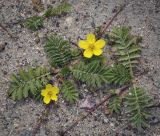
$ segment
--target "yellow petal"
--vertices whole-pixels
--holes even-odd
[[[46,96],[45,96],[43,100],[45,104],[49,104],[51,99],[48,95]]]
[[[88,50],[85,50],[83,54],[85,56],[83,57],[90,58],[94,55],[93,54],[92,50],[86,49]]]
[[[52,85],[51,84],[47,84],[46,87],[46,89],[51,89],[52,87]]]
[[[59,92],[59,88],[55,86],[53,88],[53,94],[58,94]]]
[[[94,45],[96,48],[103,48],[105,45],[105,40],[101,39],[97,41],[96,41]]]
[[[41,93],[42,96],[46,96],[48,92],[48,90],[42,90]]]
[[[95,48],[93,51],[93,54],[97,56],[101,55],[103,51],[101,50],[103,49],[99,49]]]
[[[90,44],[94,44],[96,40],[95,35],[91,33],[92,34],[88,34],[87,37],[87,42]]]
[[[87,49],[89,46],[88,42],[84,41],[85,40],[80,40],[78,44],[80,48],[85,49]]]
[[[58,100],[58,96],[56,95],[52,95],[51,98],[52,100],[57,101]]]

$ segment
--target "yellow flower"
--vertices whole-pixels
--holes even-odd
[[[100,39],[96,41],[96,39],[95,35],[91,33],[92,34],[88,34],[87,37],[87,39],[85,40],[80,40],[78,44],[80,48],[84,49],[85,50],[83,54],[85,56],[83,57],[90,58],[94,55],[97,56],[101,55],[103,51],[102,50],[102,49],[105,45],[106,44],[105,41],[106,40]]]
[[[49,104],[51,100],[56,101],[58,100],[58,96],[57,95],[59,92],[59,88],[55,86],[50,85],[52,84],[47,84],[45,89],[41,91],[41,95],[45,97],[44,98],[43,100],[45,104]]]

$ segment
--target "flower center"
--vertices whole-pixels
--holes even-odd
[[[51,97],[53,93],[51,92],[53,91],[50,91],[46,94],[49,95]]]
[[[94,44],[90,44],[89,47],[89,49],[93,51],[94,49]]]

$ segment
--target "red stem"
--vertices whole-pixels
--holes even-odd
[[[93,112],[99,107],[105,103],[109,98],[113,97],[113,95],[109,95],[105,97],[104,100],[103,100],[95,106],[95,107],[88,111],[88,113],[84,116],[75,121],[75,122],[64,131],[60,132],[60,135],[63,136],[69,131],[73,128],[81,121],[82,121],[90,115],[93,113],[91,112]]]
[[[114,94],[110,94],[106,96],[100,103],[96,104],[96,106],[89,110],[87,114],[77,120],[70,126],[65,130],[60,132],[59,131],[60,136],[65,136],[66,133],[72,129],[81,121],[82,121],[90,115],[97,109],[107,101],[114,96]],[[122,95],[123,92],[129,88],[129,85],[126,86],[120,89],[119,95]]]
[[[99,38],[103,36],[105,33],[105,32],[110,25],[111,25],[114,20],[123,9],[124,9],[125,5],[123,5],[120,9],[111,19],[108,23],[105,23],[105,25],[101,27],[101,30],[99,34],[98,35]],[[106,20],[106,22],[107,22],[107,21]]]

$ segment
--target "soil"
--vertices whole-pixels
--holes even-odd
[[[143,40],[140,46],[142,47],[142,58],[140,62],[141,66],[138,66],[139,70],[146,73],[137,78],[137,84],[144,87],[149,95],[153,98],[155,102],[160,102],[160,25],[160,0],[68,0],[72,5],[72,10],[64,16],[50,18],[45,20],[44,28],[34,32],[24,27],[23,22],[26,18],[31,16],[41,14],[34,10],[31,0],[0,0],[0,22],[3,27],[7,29],[7,33],[1,26],[0,31],[0,46],[4,47],[0,52],[0,136],[30,136],[37,119],[41,114],[45,107],[42,103],[38,103],[30,99],[23,101],[15,102],[7,97],[7,93],[9,86],[9,77],[13,72],[17,72],[19,68],[25,68],[29,66],[36,66],[40,65],[49,66],[43,49],[46,40],[46,36],[56,34],[60,35],[66,38],[70,38],[76,43],[79,37],[84,38],[86,34],[93,31],[95,26],[99,26],[104,22],[112,17],[118,6],[126,4],[126,7],[108,29],[109,32],[114,26],[120,26],[124,25],[132,27],[132,33],[143,37]],[[159,107],[150,110],[154,117],[151,121],[151,126],[139,134],[135,129],[131,129],[124,115],[107,116],[100,110],[97,111],[92,115],[78,124],[79,125],[67,134],[71,136],[148,136],[160,136],[160,111]],[[84,110],[80,109],[80,100],[74,105],[68,105],[59,99],[59,107],[56,109],[52,109],[47,122],[41,126],[40,130],[37,134],[37,136],[56,136],[59,130],[69,125],[80,116],[84,113]],[[46,9],[48,4],[54,6],[62,2],[57,0],[46,0],[43,4]],[[85,94],[90,96],[90,93]]]

